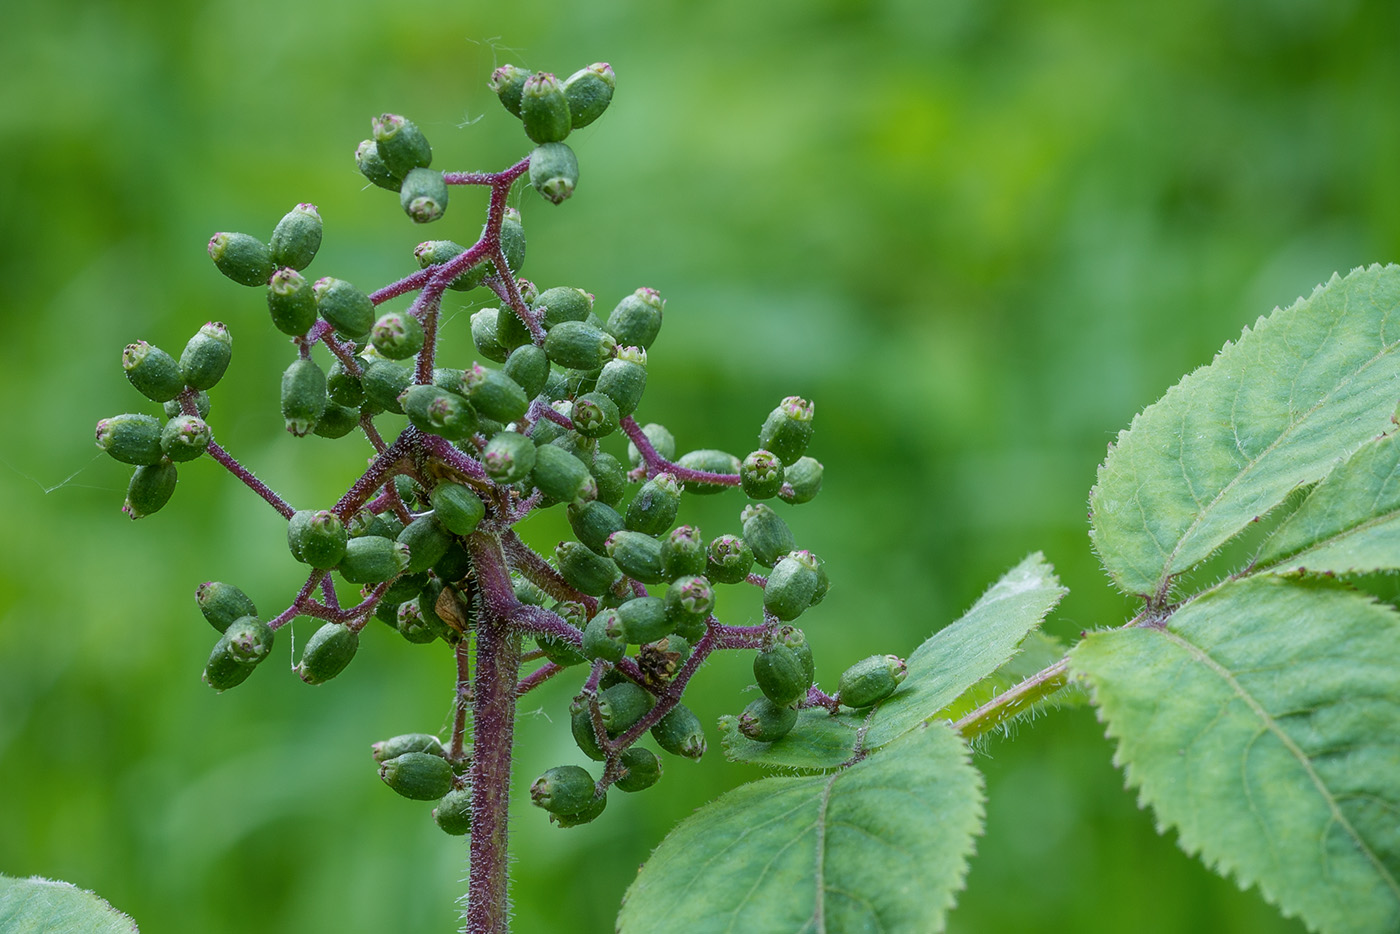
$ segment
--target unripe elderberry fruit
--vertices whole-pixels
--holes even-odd
[[[177,482],[177,467],[167,458],[162,458],[157,464],[138,466],[132,476],[123,509],[132,519],[142,518],[159,510],[170,500]]]
[[[764,606],[767,611],[785,622],[796,618],[811,605],[819,583],[818,562],[815,556],[806,551],[795,551],[780,559],[768,576],[764,591]]]
[[[381,355],[392,360],[401,360],[414,356],[422,348],[424,341],[424,332],[417,318],[410,314],[395,312],[388,312],[378,318],[371,331],[371,342]]]
[[[180,415],[169,420],[161,431],[160,444],[162,452],[174,462],[184,462],[196,459],[206,451],[211,439],[211,432],[206,422],[197,416]]]
[[[626,770],[625,774],[615,782],[615,786],[625,792],[635,792],[644,790],[655,784],[662,777],[662,763],[656,754],[641,746],[631,746],[621,755],[621,763]]]
[[[701,758],[706,750],[706,743],[702,725],[694,713],[683,704],[678,703],[652,727],[651,734],[662,749],[675,755],[697,760]]]
[[[621,300],[608,317],[606,328],[617,340],[619,344],[649,349],[659,333],[662,322],[664,301],[656,290],[643,287]]]
[[[119,462],[135,465],[153,465],[160,461],[163,454],[161,444],[162,429],[158,420],[148,415],[135,413],[127,413],[100,420],[96,427],[96,445]]]
[[[361,341],[368,335],[375,321],[375,307],[369,296],[345,280],[331,277],[323,277],[315,282],[313,289],[319,315],[325,320],[343,337],[350,340]]]
[[[208,243],[208,253],[220,272],[237,283],[248,286],[260,286],[266,284],[273,271],[273,261],[268,246],[248,234],[221,232],[215,234]]]
[[[572,74],[563,84],[563,90],[568,103],[573,129],[579,129],[592,123],[607,109],[615,88],[615,74],[608,63],[595,63]]]
[[[785,707],[796,703],[806,695],[811,685],[811,681],[801,660],[791,648],[780,643],[765,651],[760,652],[754,657],[753,670],[755,679],[761,691],[775,705]]]
[[[372,135],[379,153],[389,171],[402,179],[416,168],[426,168],[431,162],[431,148],[421,131],[412,121],[395,114],[383,114],[372,121]]]
[[[784,482],[784,466],[777,456],[766,450],[760,449],[750,453],[742,462],[739,470],[743,489],[746,495],[753,499],[766,499],[778,495]]]
[[[767,417],[759,433],[759,447],[773,453],[785,464],[791,464],[803,455],[813,433],[812,423],[814,414],[813,403],[796,396],[785,398]]]
[[[303,437],[312,430],[324,412],[327,404],[326,376],[319,366],[310,357],[297,357],[284,373],[281,382],[281,411],[288,431],[298,437]]]
[[[466,789],[454,789],[443,796],[431,813],[434,820],[438,827],[448,834],[458,836],[469,833],[471,826],[471,793]]]
[[[453,781],[451,765],[441,757],[427,753],[409,752],[382,762],[379,771],[380,779],[399,795],[414,800],[433,800],[441,798],[451,790]]]
[[[897,656],[886,655],[869,657],[854,664],[841,675],[837,697],[838,703],[855,708],[871,706],[891,695],[905,678],[907,673],[906,662]]]
[[[514,65],[507,64],[499,67],[494,71],[488,84],[489,89],[496,93],[507,111],[517,117],[521,117],[521,98],[524,84],[531,73]]]
[[[301,659],[294,670],[305,683],[314,685],[323,683],[335,677],[346,668],[357,652],[359,641],[358,632],[338,623],[328,622],[313,634],[303,650]],[[445,792],[445,788],[435,794],[429,795],[429,799],[439,797]]]
[[[372,744],[371,751],[374,761],[381,764],[395,757],[411,752],[424,753],[441,757],[445,756],[445,751],[439,739],[434,734],[412,733],[400,735]]]
[[[317,307],[315,295],[312,285],[300,272],[290,268],[282,268],[273,274],[268,284],[267,301],[270,315],[274,325],[282,333],[294,336],[305,334],[315,322],[317,317]]]
[[[401,205],[406,214],[417,223],[428,223],[440,219],[445,212],[448,202],[449,190],[441,172],[425,168],[414,168],[405,175],[400,192]]]
[[[322,242],[323,232],[322,220],[314,204],[300,203],[284,216],[275,227],[270,242],[271,258],[276,265],[298,270],[305,269],[314,258]]]
[[[220,582],[206,582],[199,585],[196,591],[195,598],[201,612],[211,626],[221,633],[227,630],[234,621],[245,616],[257,616],[257,610],[253,602],[243,591],[231,584]]]
[[[791,731],[798,719],[798,711],[795,707],[775,705],[767,696],[753,700],[739,716],[737,724],[739,732],[745,736],[758,742],[770,743],[781,739]]]
[[[521,90],[520,115],[527,135],[536,143],[562,142],[573,128],[567,99],[558,80],[553,74],[540,72],[526,79]]]
[[[198,390],[207,390],[217,384],[224,374],[231,359],[231,337],[226,327],[220,322],[208,322],[189,341],[183,351],[179,361],[180,374],[185,385]]]
[[[538,146],[530,155],[529,175],[531,184],[544,199],[555,205],[560,204],[571,196],[578,183],[579,169],[576,155],[568,145],[562,142],[550,142]]]
[[[301,510],[293,514],[288,524],[288,546],[294,558],[315,568],[329,569],[335,567],[345,555],[348,539],[346,529],[340,519],[330,511]]]
[[[483,464],[491,478],[500,483],[509,484],[522,480],[531,474],[537,460],[537,448],[531,439],[514,431],[502,431],[495,434],[488,443],[482,457]]]
[[[122,358],[123,369],[129,381],[143,395],[155,402],[165,402],[174,398],[184,389],[184,381],[180,374],[179,365],[171,355],[145,341],[138,341],[125,347]]]
[[[745,542],[749,544],[758,563],[771,568],[795,547],[794,536],[786,522],[771,508],[760,503],[747,505],[741,512],[742,531]]]

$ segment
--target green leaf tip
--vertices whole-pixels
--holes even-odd
[[[1328,580],[1261,576],[1225,583],[1181,608],[1162,629],[1134,627],[1091,634],[1070,653],[1072,669],[1088,681],[1109,735],[1118,742],[1115,758],[1163,828],[1175,828],[1182,848],[1222,874],[1256,887],[1284,913],[1325,934],[1383,934],[1400,928],[1400,618],[1394,609]]]
[[[0,930],[10,934],[132,934],[139,930],[131,918],[117,910],[99,896],[68,883],[35,877],[20,879],[0,875]]]
[[[1395,326],[1400,302],[1400,267],[1376,265],[1333,278],[1306,298],[1257,322],[1219,352],[1211,363],[1188,375],[1132,420],[1100,467],[1090,501],[1092,543],[1114,582],[1126,592],[1164,601],[1174,577],[1201,562],[1257,518],[1266,514],[1296,487],[1322,478],[1343,457],[1390,426],[1400,368],[1400,329]]]

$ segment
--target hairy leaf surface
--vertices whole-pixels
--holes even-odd
[[[857,931],[918,934],[942,930],[945,915],[962,885],[973,843],[982,823],[981,775],[968,763],[968,747],[946,726],[934,724],[919,729],[855,765],[828,775],[763,779],[727,793],[680,824],[653,853],[628,891],[618,922],[620,934],[655,932],[657,919],[670,918],[689,934],[833,934]]]
[[[1211,364],[1187,376],[1134,419],[1102,464],[1091,498],[1092,538],[1105,567],[1123,591],[1150,596],[1165,591],[1172,577],[1201,562],[1257,517],[1265,515],[1296,486],[1322,478],[1339,459],[1390,426],[1400,368],[1400,266],[1375,266],[1332,280],[1286,310],[1277,310],[1222,350]]]
[[[1329,474],[1267,541],[1255,565],[1277,572],[1305,569],[1340,574],[1400,568],[1400,434],[1389,434],[1365,444]]]
[[[848,760],[855,752],[859,729],[866,727],[863,749],[876,749],[938,714],[971,687],[991,675],[1016,654],[1026,635],[1036,629],[1065,593],[1043,555],[1035,552],[1005,574],[958,620],[931,636],[907,660],[907,677],[893,696],[868,710],[844,710],[835,717],[822,710],[803,710],[796,728],[783,739],[771,744],[756,743],[737,732],[737,723],[728,722],[722,741],[728,758],[767,765],[806,769],[833,768]]]
[[[1092,634],[1070,654],[1075,670],[1088,678],[1110,735],[1119,741],[1116,758],[1164,827],[1176,827],[1182,848],[1245,885],[1257,885],[1267,899],[1317,930],[1350,934],[1383,934],[1400,928],[1400,613],[1326,581],[1299,581],[1263,575],[1222,585],[1176,612],[1165,629],[1132,628]]]
[[[95,894],[78,888],[69,883],[38,878],[18,879],[0,875],[0,930],[8,934],[130,934],[139,930],[134,922]]]

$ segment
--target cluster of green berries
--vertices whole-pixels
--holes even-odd
[[[122,353],[122,366],[131,384],[151,402],[161,403],[165,420],[144,413],[125,413],[100,420],[96,427],[96,445],[121,463],[135,465],[123,510],[134,520],[156,512],[170,500],[177,481],[177,463],[193,460],[206,452],[213,437],[205,419],[209,410],[209,397],[205,392],[221,379],[231,359],[232,341],[227,328],[220,322],[208,322],[189,340],[178,360],[165,351],[142,340],[128,345]]]
[[[271,322],[297,349],[281,380],[281,415],[292,435],[338,438],[360,427],[381,452],[363,478],[331,508],[297,510],[266,489],[220,448],[213,455],[284,514],[290,555],[310,570],[306,588],[286,611],[264,621],[249,597],[230,583],[201,584],[195,602],[218,634],[203,679],[219,692],[242,683],[271,651],[276,630],[301,614],[323,620],[304,646],[294,671],[309,685],[331,681],[351,664],[371,616],[414,645],[444,643],[464,659],[486,603],[471,548],[488,540],[507,563],[512,593],[494,598],[535,614],[535,654],[557,668],[586,667],[590,676],[569,710],[572,734],[584,757],[603,764],[599,777],[577,764],[551,768],[530,786],[531,799],[563,827],[589,822],[603,812],[608,788],[643,791],[662,777],[661,757],[636,742],[647,732],[661,752],[694,760],[707,751],[705,729],[679,696],[706,653],[716,648],[757,648],[753,675],[763,695],[739,717],[742,732],[769,742],[789,732],[803,704],[868,706],[890,695],[904,675],[902,660],[870,658],[846,672],[835,700],[815,689],[812,652],[795,619],[824,600],[829,584],[822,559],[802,548],[771,501],[806,504],[821,490],[822,465],[806,453],[813,431],[814,406],[800,397],[785,398],[762,421],[755,448],[744,457],[709,448],[681,453],[666,427],[633,421],[648,383],[648,353],[661,332],[665,303],[655,289],[639,288],[606,310],[587,290],[567,284],[542,289],[520,276],[527,240],[519,211],[502,207],[508,186],[527,171],[532,186],[557,205],[577,186],[577,160],[563,139],[600,116],[613,96],[614,72],[598,63],[564,80],[504,66],[490,85],[537,146],[525,163],[494,175],[432,171],[432,149],[418,126],[397,114],[380,115],[354,155],[359,169],[372,184],[399,192],[402,209],[419,224],[443,218],[450,184],[490,184],[494,194],[486,228],[471,248],[447,239],[425,241],[413,251],[419,272],[381,293],[369,294],[341,278],[304,276],[322,242],[322,221],[314,205],[300,203],[277,224],[268,243],[244,233],[216,233],[208,252],[219,271],[241,285],[264,289]],[[228,329],[211,322],[191,340],[178,360],[144,342],[128,346],[122,361],[132,385],[166,409],[167,422],[131,413],[99,422],[98,445],[137,469],[126,504],[131,516],[149,515],[170,497],[176,464],[209,449],[208,395],[232,356]],[[449,834],[471,829],[470,741],[457,733],[448,747],[431,734],[405,734],[372,747],[382,781],[408,799],[437,801],[434,819]],[[460,368],[439,365],[435,335],[441,290],[489,289],[499,299],[470,316],[476,358]],[[574,536],[545,557],[506,559],[501,536],[532,510],[561,506]],[[738,486],[750,500],[738,513],[738,532],[710,536],[679,520],[684,494],[716,494]],[[756,627],[727,627],[714,616],[719,584],[762,587],[765,623]],[[331,576],[360,587],[362,603],[341,610]],[[416,288],[423,292],[406,311],[381,311],[385,299]],[[333,355],[327,369],[312,354],[318,343]],[[397,441],[385,446],[380,428],[397,427]]]
[[[521,119],[526,134],[538,145],[530,155],[530,179],[533,186],[545,199],[557,205],[571,196],[578,183],[578,162],[572,149],[563,142],[571,131],[591,124],[608,108],[615,86],[615,74],[607,63],[596,63],[576,72],[561,83],[553,74],[542,72],[532,74],[513,65],[502,66],[493,73],[490,84],[508,112]]]

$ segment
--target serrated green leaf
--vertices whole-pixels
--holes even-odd
[[[894,695],[869,710],[844,710],[834,717],[823,710],[805,710],[791,733],[773,744],[756,743],[741,735],[732,722],[721,740],[728,758],[765,765],[804,769],[835,768],[855,753],[858,731],[866,725],[863,749],[877,749],[932,717],[1015,655],[1027,634],[1037,628],[1066,592],[1042,554],[1037,552],[1026,558],[994,584],[960,619],[932,635],[907,658],[907,676]]]
[[[1275,573],[1302,570],[1342,574],[1400,568],[1400,434],[1388,434],[1365,444],[1317,485],[1303,503],[1267,540],[1255,565]]]
[[[8,934],[130,934],[139,930],[134,922],[95,894],[78,888],[69,883],[38,878],[19,879],[0,875],[0,930]]]
[[[829,775],[763,779],[727,793],[679,824],[651,856],[626,894],[617,929],[622,934],[646,934],[661,930],[683,930],[687,933],[832,934],[859,931],[920,934],[942,930],[945,916],[963,882],[974,839],[982,825],[981,775],[969,764],[968,747],[946,726],[936,724],[920,729],[853,766]]]
[[[1296,486],[1322,478],[1338,460],[1388,427],[1400,376],[1400,266],[1374,266],[1333,280],[1286,310],[1277,310],[1223,349],[1209,365],[1190,374],[1135,418],[1101,466],[1091,498],[1092,536],[1098,554],[1117,585],[1126,592],[1150,596],[1165,592],[1172,578],[1202,561],[1256,518],[1265,515]]]
[[[1400,613],[1331,582],[1260,576],[1223,584],[1175,613],[1166,629],[1132,628],[1091,634],[1070,654],[1074,671],[1088,678],[1109,733],[1119,743],[1115,758],[1164,827],[1176,827],[1181,847],[1223,874],[1233,874],[1242,886],[1255,885],[1287,915],[1299,915],[1310,928],[1338,934],[1391,934],[1400,928],[1400,627]]]

